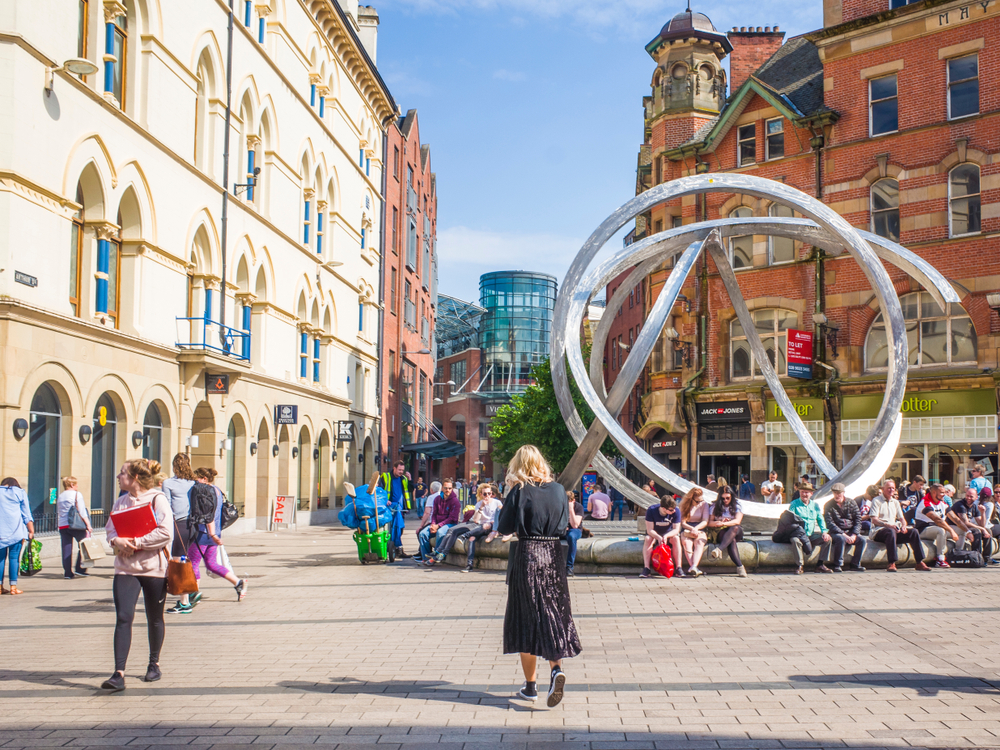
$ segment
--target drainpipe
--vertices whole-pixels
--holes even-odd
[[[387,169],[388,125],[395,116],[393,112],[381,123],[382,139],[382,159],[381,192],[382,204],[381,211],[379,251],[380,258],[378,294],[379,308],[379,327],[378,325],[376,392],[377,435],[376,460],[374,464],[380,472],[385,470],[382,464],[382,438],[383,418],[382,385],[383,381],[385,304],[384,286],[386,258],[385,242],[387,223]]]

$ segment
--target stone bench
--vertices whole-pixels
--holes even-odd
[[[638,573],[642,566],[642,541],[631,541],[626,538],[595,536],[578,541],[574,572],[588,574],[621,574]],[[769,536],[749,536],[739,546],[740,557],[748,572],[790,570],[796,567],[793,545],[773,543]],[[509,547],[498,539],[488,544],[478,541],[476,545],[475,568],[506,571]],[[724,549],[719,560],[712,559],[710,553],[717,545],[708,544],[699,568],[720,572],[733,572],[735,568]],[[886,568],[888,564],[884,545],[869,541],[862,562],[866,568]],[[466,560],[466,548],[460,539],[446,561],[451,564],[464,567]],[[913,567],[912,550],[907,545],[898,547],[897,567]],[[818,563],[820,549],[816,548],[807,559],[805,566],[807,571]],[[845,566],[849,565],[853,548],[848,547],[845,557]],[[925,561],[931,564],[934,555],[930,554]],[[926,553],[932,548],[925,543],[923,547]]]

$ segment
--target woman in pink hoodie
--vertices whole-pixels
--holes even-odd
[[[140,591],[143,596],[148,629],[149,647],[149,661],[144,680],[150,682],[162,678],[158,663],[164,635],[164,606],[167,593],[166,585],[167,559],[165,552],[171,545],[174,525],[170,502],[157,485],[156,478],[162,468],[158,462],[145,459],[135,459],[124,463],[118,477],[119,486],[123,493],[115,502],[112,513],[151,503],[157,526],[143,537],[127,538],[117,535],[112,516],[106,524],[107,540],[115,552],[115,569],[113,592],[117,618],[114,637],[115,673],[100,686],[106,690],[117,692],[125,689],[124,673],[131,643],[133,621]]]

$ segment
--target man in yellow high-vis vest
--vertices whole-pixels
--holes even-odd
[[[381,473],[379,482],[388,495],[388,508],[393,514],[393,519],[391,531],[391,543],[395,548],[395,557],[404,559],[411,557],[403,552],[402,541],[402,535],[405,525],[402,511],[411,509],[412,503],[408,480],[405,474],[405,464],[402,460],[398,460],[393,464],[392,472]]]

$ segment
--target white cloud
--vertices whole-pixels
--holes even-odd
[[[561,282],[570,263],[583,244],[584,238],[542,233],[499,232],[458,226],[438,231],[439,275],[439,291],[466,300],[478,300],[479,275],[492,271],[517,270],[551,273]]]
[[[493,74],[494,79],[512,82],[524,81],[526,78],[526,74],[518,71],[511,71],[504,69],[498,69]]]

